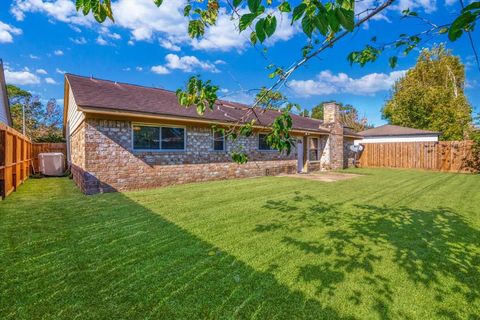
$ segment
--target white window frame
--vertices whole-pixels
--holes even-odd
[[[181,152],[185,152],[187,149],[187,130],[186,126],[177,125],[161,124],[147,123],[135,122],[131,122],[131,149],[136,152],[155,152],[162,153]],[[159,128],[159,149],[138,149],[134,147],[134,126],[153,127]],[[183,149],[162,149],[162,128],[179,128],[184,130],[184,144]]]
[[[223,136],[223,148],[220,150],[216,150],[215,147],[215,132],[217,132],[221,133],[221,131],[216,131],[212,129],[212,143],[211,150],[215,152],[225,152],[226,150],[226,138],[224,133]]]
[[[273,150],[270,146],[271,149],[260,149],[260,135],[265,135],[265,136],[269,134],[265,133],[258,133],[257,136],[257,150],[261,152],[278,152],[278,150],[274,149]]]

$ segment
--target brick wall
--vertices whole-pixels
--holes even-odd
[[[327,144],[329,149],[328,152],[328,159],[324,161],[325,167],[328,167],[330,169],[340,169],[344,168],[344,145],[343,126],[340,120],[340,114],[339,105],[333,102],[331,103],[326,103],[324,106],[324,125],[330,129],[330,135]]]
[[[131,121],[115,121],[95,119],[86,119],[79,130],[72,137],[72,171],[75,181],[83,191],[88,194],[103,192],[132,190],[192,182],[271,175],[282,173],[295,173],[297,164],[295,151],[288,156],[275,151],[258,151],[258,136],[243,137],[233,145],[231,141],[227,141],[226,151],[212,151],[212,132],[210,127],[186,126],[186,151],[162,152],[140,152],[132,150]],[[241,165],[232,162],[228,152],[239,145],[249,154],[249,163]],[[82,135],[83,131],[84,142],[77,134]],[[84,147],[84,158],[81,154]]]

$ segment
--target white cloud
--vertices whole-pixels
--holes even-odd
[[[359,78],[352,78],[344,73],[333,74],[331,71],[327,70],[319,73],[315,79],[305,80],[293,80],[288,83],[288,85],[298,96],[327,95],[337,93],[347,93],[355,95],[372,95],[378,92],[389,90],[397,80],[405,74],[406,70],[394,71],[387,74],[385,73],[371,73]]]
[[[40,78],[34,74],[29,71],[27,67],[23,70],[19,71],[14,71],[6,67],[5,71],[5,75],[6,81],[9,84],[22,85],[28,85],[39,84],[40,82]]]
[[[41,74],[45,75],[49,73],[44,69],[37,69],[36,72],[37,74]]]
[[[166,62],[166,66],[170,69],[174,69],[181,70],[184,72],[191,72],[198,69],[203,70],[208,72],[217,73],[219,72],[215,65],[207,61],[200,61],[197,57],[193,56],[186,56],[180,57],[175,54],[167,54],[165,58]]]
[[[169,74],[171,72],[166,67],[159,65],[157,66],[153,66],[151,69],[151,71],[157,74],[161,74],[161,75],[165,74]]]
[[[223,60],[217,59],[219,60],[214,61],[214,64],[219,65],[223,65],[227,63]]]
[[[30,59],[35,60],[39,60],[40,58],[41,57],[31,54],[29,56]]]
[[[62,22],[74,24],[74,25],[91,26],[93,19],[91,15],[86,17],[80,12],[76,12],[74,1],[68,0],[14,0],[11,8],[11,12],[19,22],[20,21],[24,20],[26,13],[41,13]]]
[[[56,68],[55,72],[56,70],[56,73],[60,74],[64,74],[67,72],[64,70],[62,70],[58,68]]]
[[[98,36],[96,40],[96,43],[102,46],[105,46],[109,44],[102,36]]]
[[[13,26],[0,21],[0,43],[12,43],[13,41],[13,36],[22,34],[22,30]]]
[[[138,71],[143,71],[143,67],[137,66],[136,69]]]
[[[81,37],[77,38],[69,38],[70,40],[71,41],[76,44],[81,45],[86,44],[87,42],[87,41],[84,37]]]
[[[142,40],[151,40],[156,32],[165,35],[170,36],[176,39],[183,37],[187,34],[187,21],[183,14],[182,10],[185,4],[184,0],[177,0],[165,1],[158,9],[152,0],[138,0],[134,1],[128,0],[120,0],[111,4],[115,13],[116,25],[130,30],[133,39],[137,41]]]
[[[120,40],[122,38],[120,34],[113,32],[110,31],[110,29],[104,26],[102,26],[99,31],[99,34],[104,38],[108,38],[116,40]]]
[[[173,44],[171,41],[164,39],[160,39],[159,44],[164,48],[173,51],[179,51],[182,49],[177,45]]]
[[[54,55],[59,56],[65,55],[63,54],[65,53],[61,50],[55,50],[54,53]]]
[[[57,84],[57,82],[53,79],[54,78],[48,77],[44,79],[47,84]]]
[[[188,20],[183,14],[183,9],[187,2],[186,0],[173,0],[165,1],[159,8],[150,0],[119,0],[112,3],[112,8],[115,15],[115,26],[129,30],[132,38],[127,43],[132,46],[135,41],[150,41],[157,40],[162,47],[172,51],[180,51],[181,46],[189,46],[200,50],[219,51],[244,50],[249,44],[249,30],[239,33],[237,26],[238,19],[232,20],[231,15],[224,7],[220,11],[216,25],[206,29],[205,36],[200,39],[191,39],[188,35]],[[45,14],[53,19],[74,25],[92,27],[97,25],[91,16],[85,17],[75,10],[74,1],[70,0],[15,0],[10,10],[18,20],[22,20],[27,12],[37,12]],[[298,30],[297,25],[291,26],[288,16],[277,11],[270,11],[277,16],[277,30],[274,36],[266,41],[266,45],[271,45],[276,42],[290,39]],[[119,40],[121,36],[117,33],[113,33],[108,30],[108,20],[107,25],[100,28],[98,32],[106,42],[107,38]],[[71,39],[74,43],[82,44],[86,41]]]

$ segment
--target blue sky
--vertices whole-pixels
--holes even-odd
[[[0,6],[0,56],[6,65],[7,81],[29,90],[45,99],[54,98],[63,99],[63,72],[175,90],[182,86],[191,74],[200,74],[222,88],[221,94],[225,99],[248,103],[252,101],[256,89],[271,84],[266,67],[272,63],[286,67],[300,57],[300,50],[306,39],[297,26],[290,26],[287,17],[278,16],[280,23],[276,36],[267,42],[267,58],[260,55],[261,48],[254,49],[248,42],[247,35],[238,33],[228,13],[222,11],[217,25],[209,30],[203,39],[192,41],[186,34],[186,22],[181,12],[184,0],[165,0],[160,9],[155,7],[152,0],[120,0],[112,1],[116,24],[108,23],[101,26],[91,18],[76,14],[73,0],[2,0]],[[427,29],[419,20],[400,19],[400,10],[409,6],[437,24],[448,23],[459,9],[458,2],[451,0],[442,1],[428,0],[399,0],[394,6],[377,19],[348,36],[295,73],[284,90],[289,99],[308,109],[325,100],[335,100],[355,105],[375,126],[384,123],[379,113],[393,83],[404,71],[413,66],[418,55],[417,51],[399,59],[398,66],[392,70],[388,65],[388,57],[394,52],[387,52],[376,62],[363,67],[351,66],[345,58],[350,51],[360,49],[375,35],[379,42],[389,42],[402,33],[412,33]],[[458,41],[446,44],[466,65],[467,84],[466,93],[471,103],[478,111],[480,107],[480,73],[475,64],[472,49],[465,36]],[[425,48],[448,39],[444,35],[422,44]],[[480,27],[472,35],[480,52]],[[375,0],[365,0],[359,3],[363,8],[373,6]]]

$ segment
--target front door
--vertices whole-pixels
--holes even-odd
[[[303,147],[303,139],[297,139],[297,172],[299,173],[303,172],[304,161],[303,156],[304,152]]]

